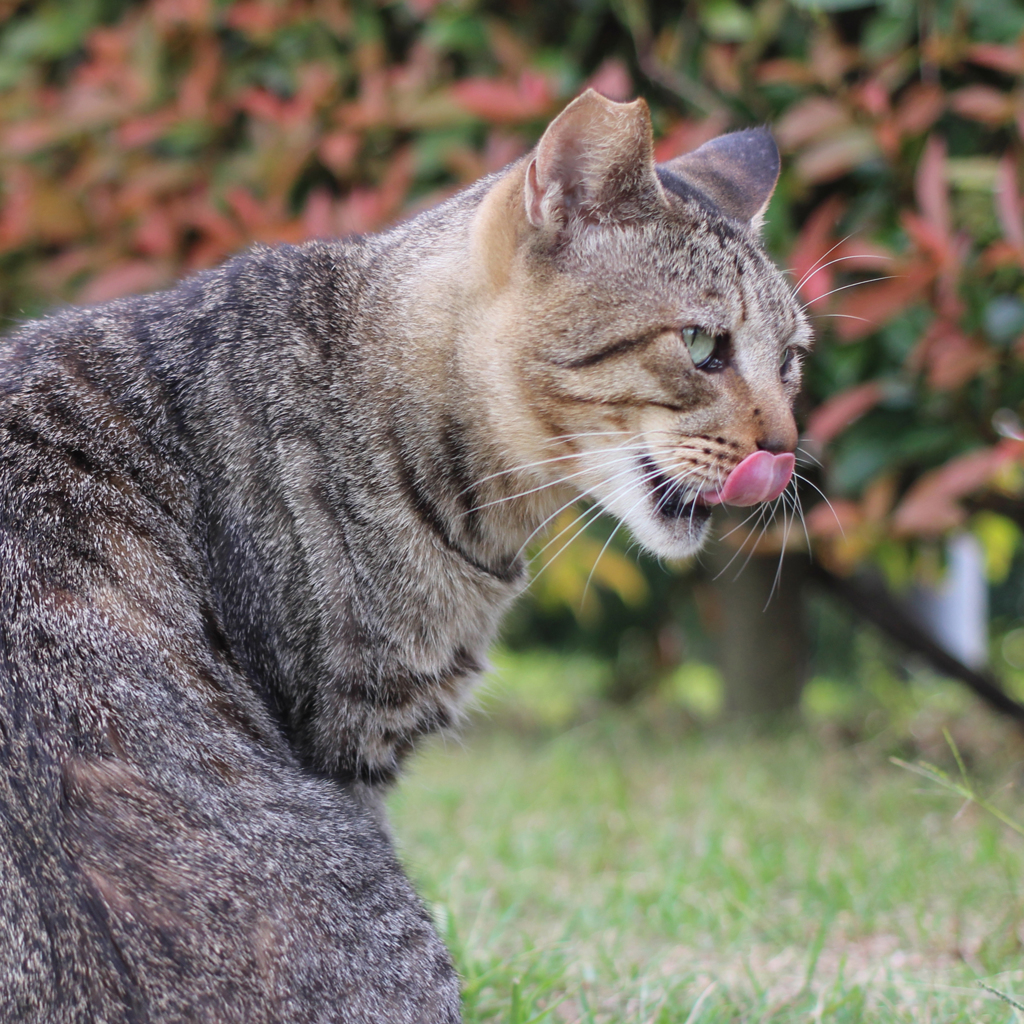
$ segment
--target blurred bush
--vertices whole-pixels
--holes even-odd
[[[672,156],[730,128],[769,121],[784,153],[784,171],[770,211],[767,240],[814,317],[820,339],[801,409],[810,454],[822,463],[802,486],[810,538],[821,560],[840,573],[872,559],[896,582],[939,571],[943,533],[970,525],[983,540],[993,581],[1020,579],[1024,433],[1024,205],[1021,184],[1021,136],[1024,129],[1024,9],[1017,0],[753,0],[693,0],[685,4],[638,0],[581,0],[561,5],[463,0],[343,3],[338,0],[0,0],[0,313],[10,322],[62,301],[91,302],[168,284],[180,274],[214,264],[243,245],[376,230],[523,154],[562,105],[588,83],[616,100],[643,94],[652,107],[660,158]],[[588,611],[583,596],[596,553],[580,549],[538,585],[550,617],[598,621],[601,607],[623,621],[658,602],[661,585],[632,571],[612,545],[589,585],[600,602]],[[670,672],[672,640],[647,627],[645,642]],[[1000,620],[1010,629],[1019,607]]]

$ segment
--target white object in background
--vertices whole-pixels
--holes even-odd
[[[919,619],[946,650],[971,668],[982,668],[988,660],[988,595],[983,548],[973,534],[963,533],[950,538],[947,543],[947,569],[944,579],[936,588],[916,588],[912,600],[913,608]]]

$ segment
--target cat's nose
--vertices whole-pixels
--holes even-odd
[[[775,437],[759,438],[757,441],[757,449],[761,451],[766,451],[773,454],[777,454],[790,453],[794,451],[796,446],[796,439],[795,435],[791,442],[788,438],[782,439]]]
[[[799,438],[795,422],[787,409],[787,414],[774,423],[770,423],[763,420],[759,423],[760,429],[756,441],[757,450],[766,451],[775,455],[794,452],[797,446]]]

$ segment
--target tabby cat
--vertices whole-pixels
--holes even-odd
[[[0,341],[0,1020],[7,1022],[315,1022],[439,1024],[459,1020],[459,983],[449,958],[393,853],[380,797],[418,738],[455,723],[503,612],[527,582],[522,547],[555,511],[582,493],[617,515],[652,552],[675,558],[699,549],[713,503],[751,504],[777,496],[790,478],[796,434],[790,408],[809,331],[790,288],[762,251],[756,234],[778,173],[778,152],[765,129],[734,133],[656,167],[646,105],[613,103],[590,91],[565,108],[530,155],[432,210],[377,236],[252,250],[167,292],[59,312]]]

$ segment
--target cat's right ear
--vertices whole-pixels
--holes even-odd
[[[780,158],[776,143],[766,127],[734,132],[714,138],[696,150],[659,165],[658,169],[667,188],[686,196],[685,187],[681,188],[679,181],[693,185],[727,217],[749,223],[754,230],[759,230],[779,176]]]
[[[643,99],[626,104],[612,101],[588,89],[564,109],[545,131],[526,169],[524,193],[527,219],[536,228],[562,229],[575,223],[594,225],[640,219],[650,215],[652,204],[667,205],[654,169],[653,140],[649,111]]]

